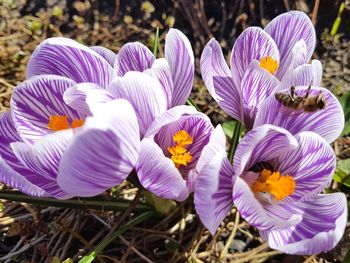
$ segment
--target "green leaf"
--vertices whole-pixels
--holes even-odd
[[[237,121],[228,121],[224,123],[223,122],[222,127],[224,132],[226,136],[230,137],[231,138],[233,134],[235,128],[236,122]]]
[[[155,35],[154,39],[153,48],[153,53],[156,58],[157,56],[159,41],[159,26],[158,28],[157,26]]]
[[[344,260],[343,258],[343,263],[350,263],[350,249],[348,249],[347,254],[346,253]]]
[[[161,198],[148,191],[144,191],[143,193],[145,198],[147,202],[153,206],[157,212],[163,215],[167,215],[168,214],[176,208],[176,202],[175,202],[172,200]]]
[[[347,93],[339,98],[339,101],[343,109],[345,118],[345,124],[344,129],[341,135],[342,136],[344,136],[350,134],[350,92]]]
[[[341,183],[348,187],[350,187],[350,159],[346,159],[344,160],[339,160],[337,163],[337,168],[333,177],[333,178],[336,182]]]

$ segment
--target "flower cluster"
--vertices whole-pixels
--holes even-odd
[[[143,188],[162,198],[184,201],[193,193],[196,212],[211,233],[215,233],[220,224],[234,204],[244,219],[259,230],[261,236],[272,248],[292,254],[313,254],[332,249],[342,237],[347,219],[347,208],[345,195],[341,193],[321,194],[330,183],[336,166],[335,154],[329,144],[339,136],[344,126],[344,114],[338,101],[328,89],[321,88],[322,66],[317,59],[308,64],[314,50],[316,39],[315,32],[310,20],[304,13],[293,11],[278,16],[264,28],[248,27],[237,39],[232,51],[229,70],[219,44],[215,39],[210,40],[202,52],[200,67],[204,82],[209,92],[226,113],[244,125],[247,132],[238,144],[232,165],[226,157],[226,138],[220,125],[213,127],[209,118],[191,106],[184,105],[192,89],[194,77],[194,57],[190,42],[184,34],[174,28],[169,31],[165,40],[165,58],[157,58],[140,42],[126,43],[117,54],[103,47],[88,47],[67,38],[49,38],[37,47],[28,63],[25,81],[16,87],[11,98],[11,111],[0,114],[0,180],[5,183],[29,195],[46,196],[62,199],[95,196],[120,183],[134,170]]]

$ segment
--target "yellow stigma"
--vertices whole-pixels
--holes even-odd
[[[260,67],[261,67],[268,71],[272,74],[273,74],[277,71],[278,65],[278,64],[277,60],[275,60],[270,56],[266,56],[268,57],[263,57],[260,61]]]
[[[295,187],[295,181],[293,177],[288,175],[282,176],[279,171],[273,172],[269,171],[271,170],[264,169],[261,173],[257,180],[251,185],[251,188],[254,193],[261,192],[269,193],[278,201],[282,200],[286,197],[294,193]]]
[[[54,131],[58,131],[70,128],[69,126],[68,117],[69,116],[52,115],[50,118],[47,128]],[[84,124],[84,120],[80,119],[77,119],[72,121],[71,128],[76,128],[81,126]]]
[[[191,163],[192,157],[189,151],[184,147],[193,143],[193,139],[185,130],[181,130],[177,132],[176,132],[173,137],[173,141],[177,144],[168,148],[168,150],[171,155],[171,159],[174,163],[177,169],[181,166],[179,165],[187,166],[190,161]]]

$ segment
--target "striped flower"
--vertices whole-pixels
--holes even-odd
[[[140,156],[136,168],[139,179],[142,185],[149,191],[160,197],[180,201],[185,200],[191,192],[195,192],[195,203],[202,209],[207,208],[205,204],[202,205],[203,196],[205,197],[206,190],[214,186],[210,184],[202,184],[199,179],[204,175],[208,174],[214,178],[227,169],[231,170],[230,165],[226,157],[226,138],[220,125],[214,129],[208,117],[189,106],[178,106],[169,110],[155,120],[150,127],[141,142]]]
[[[336,159],[333,150],[325,139],[312,132],[304,131],[294,135],[282,128],[271,125],[263,125],[249,131],[239,143],[234,157],[233,172],[228,174],[222,174],[216,185],[220,185],[213,194],[208,193],[208,202],[217,209],[208,213],[198,214],[213,234],[230,208],[233,202],[244,219],[259,230],[261,237],[266,240],[270,247],[291,254],[316,254],[334,248],[343,235],[347,219],[347,207],[346,196],[342,193],[322,194],[323,190],[330,184],[336,165]],[[235,178],[235,184],[229,185],[229,178]],[[208,176],[201,179],[207,181],[212,179]]]
[[[211,39],[203,50],[201,58],[201,73],[206,86],[212,96],[227,114],[243,123],[247,129],[252,129],[256,115],[264,100],[277,89],[288,88],[292,85],[311,85],[319,86],[322,75],[322,64],[314,59],[311,64],[307,64],[313,53],[316,41],[315,30],[308,16],[298,11],[290,11],[275,18],[263,29],[256,27],[249,27],[239,36],[233,47],[230,60],[231,69],[229,69],[222,53],[221,47],[215,39]],[[313,76],[305,78],[293,77],[294,75],[301,76]],[[311,81],[305,84],[304,80]]]
[[[11,101],[11,111],[0,114],[0,180],[5,183],[27,194],[37,196],[51,196],[61,199],[66,199],[75,196],[94,196],[119,183],[126,178],[135,165],[138,157],[140,140],[139,129],[135,113],[129,102],[121,99],[102,104],[93,100],[89,101],[90,116],[81,113],[68,106],[63,99],[63,94],[70,87],[77,84],[74,81],[65,77],[50,75],[41,75],[30,78],[16,87],[13,93]]]
[[[128,99],[135,109],[139,120],[141,134],[144,134],[151,121],[169,108],[185,103],[192,89],[194,74],[194,61],[193,52],[189,41],[185,35],[176,29],[170,29],[166,37],[165,46],[165,58],[157,59],[147,47],[138,42],[128,43],[123,46],[117,55],[104,47],[87,47],[73,40],[65,38],[50,38],[41,43],[35,50],[27,65],[27,79],[37,75],[50,74],[66,77],[78,83],[63,96],[67,104],[79,111],[86,114],[88,110],[86,103],[86,98],[91,92],[96,99],[102,102],[117,98]],[[159,84],[150,78],[158,79]]]

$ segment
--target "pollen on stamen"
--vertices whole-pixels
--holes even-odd
[[[68,116],[65,116],[54,115],[50,116],[50,118],[47,128],[56,131],[67,129],[69,128]]]
[[[83,126],[84,122],[84,120],[82,119],[76,119],[72,121],[71,128],[75,128]]]
[[[270,56],[266,56],[268,57],[263,57],[260,61],[260,67],[263,68],[272,74],[275,74],[278,68],[278,64],[277,60],[274,59]]]
[[[174,163],[176,167],[177,168],[178,168],[182,165],[187,167],[188,163],[192,161],[192,156],[188,150],[184,147],[193,143],[193,139],[185,130],[181,130],[177,132],[176,132],[173,137],[173,142],[174,140],[175,144],[176,145],[168,147],[168,150],[171,155],[171,159]]]
[[[263,192],[271,194],[275,199],[275,200],[280,201],[294,193],[295,187],[295,181],[293,177],[289,175],[281,175],[279,171],[273,172],[269,170],[264,169],[260,175],[257,179],[251,186],[252,191],[255,193],[259,192]]]

